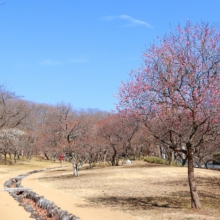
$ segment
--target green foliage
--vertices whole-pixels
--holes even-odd
[[[176,161],[172,161],[171,166],[183,167],[182,166],[182,164]]]
[[[149,163],[153,163],[160,164],[169,165],[169,161],[155,156],[147,156],[149,157],[144,157],[143,160]],[[172,161],[171,166],[181,166],[181,164],[180,164],[176,161]]]
[[[145,157],[144,161],[148,162],[149,163],[163,164],[168,165],[168,161],[164,159],[158,157],[152,156],[147,156],[149,157]]]
[[[220,161],[220,152],[213,154],[214,159],[218,161]]]

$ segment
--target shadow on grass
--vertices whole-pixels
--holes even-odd
[[[63,169],[51,171],[49,172],[54,176],[46,175],[38,178],[47,181],[61,180],[62,179],[63,181],[76,178],[76,179],[83,180],[88,180],[96,178],[96,179],[100,179],[107,176],[107,174],[103,172],[99,172],[98,174],[96,169],[94,169],[88,170],[83,168],[79,170],[79,177],[75,177],[73,174],[73,170],[69,168],[65,169]],[[63,172],[65,173],[62,173]]]
[[[196,177],[196,182],[198,193],[202,206],[202,207],[206,207],[215,209],[220,211],[220,205],[219,207],[220,201],[220,196],[219,198],[220,190],[220,177]],[[179,186],[185,186],[189,187],[188,185],[188,181],[184,179],[175,181],[172,180],[161,183],[165,186],[174,186],[172,187]],[[190,192],[188,187],[188,191],[178,191],[168,194],[172,197],[189,198],[190,198]],[[160,184],[158,183],[154,183],[158,185]]]
[[[64,180],[72,179],[73,178],[73,174],[68,174],[64,175],[66,174],[63,175],[49,176],[38,177],[39,180],[42,180],[47,182],[48,181],[62,180],[66,181]]]
[[[149,163],[145,162],[146,163],[138,164],[140,163],[134,164],[136,163],[129,164],[125,164],[121,165],[121,164],[117,167],[122,168],[126,168],[124,169],[128,168],[132,169],[133,168],[148,168],[163,167],[168,167],[168,165],[160,164],[153,163]]]
[[[90,203],[101,204],[110,207],[119,207],[124,210],[148,210],[161,208],[172,209],[179,209],[189,207],[189,202],[190,202],[189,198],[171,197],[162,197],[164,196],[158,197],[142,197],[138,198],[132,197],[113,197],[115,196],[110,197],[106,196],[107,197],[92,197],[88,199]]]
[[[59,169],[55,170],[51,170],[50,172],[52,173],[61,172],[69,172],[69,170],[67,169]]]
[[[150,197],[142,197],[138,198],[134,197],[118,197],[114,196],[110,197],[106,196],[107,197],[93,197],[89,198],[89,202],[95,203],[96,204],[100,204],[104,205],[108,207],[119,207],[124,210],[149,210],[161,208],[170,209],[181,209],[190,208],[191,204],[190,196],[190,192],[188,191],[178,191],[170,194],[165,197],[164,196]],[[199,194],[200,200],[202,204],[203,207],[215,209],[216,211],[220,211],[220,200],[219,196],[213,193],[206,192],[204,191],[200,191]]]
[[[198,192],[201,204],[202,204],[202,207],[211,208],[215,209],[219,211],[220,211],[220,205],[219,207],[220,202],[220,198],[218,194],[214,191],[213,192],[201,190],[198,190]],[[190,192],[188,191],[178,191],[170,194],[170,197],[176,197],[183,198],[187,199],[186,198],[190,199]]]
[[[220,185],[220,177],[212,177],[214,178],[206,177],[196,177],[196,183],[197,187],[219,187]],[[163,183],[154,181],[156,182],[153,184],[158,185],[163,184],[163,186],[188,186],[188,180],[185,178],[181,178],[183,179],[175,180],[164,181],[162,182]]]

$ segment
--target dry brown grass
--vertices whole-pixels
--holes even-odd
[[[101,206],[108,207],[113,210],[121,211],[132,215],[140,219],[170,219],[174,220],[179,219],[185,220],[214,219],[220,219],[220,172],[216,171],[201,169],[196,169],[196,175],[198,190],[203,208],[200,210],[192,210],[190,207],[190,200],[189,189],[187,179],[187,169],[184,167],[171,167],[149,164],[145,162],[136,161],[131,165],[127,165],[116,167],[94,168],[92,170],[85,168],[80,171],[81,177],[73,177],[71,167],[65,168],[58,170],[50,171],[40,178],[42,184],[61,190],[76,197],[82,198],[89,202],[89,206],[94,208]]]
[[[9,164],[7,164],[5,165],[3,160],[0,164],[0,176],[3,177],[9,175],[13,172],[17,172],[18,174],[22,174],[27,172],[27,171],[39,169],[43,169],[43,168],[59,166],[60,165],[57,161],[57,163],[53,163],[50,161],[40,159],[35,157],[30,162],[25,158],[18,160],[16,164],[7,165]]]

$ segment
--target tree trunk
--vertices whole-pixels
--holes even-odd
[[[15,151],[14,156],[14,162],[16,165],[17,159],[16,161],[17,153]]]
[[[93,168],[92,165],[93,163],[91,159],[89,162],[89,168],[92,169]]]
[[[182,158],[182,166],[185,166],[187,159],[188,158]]]
[[[198,168],[202,168],[203,162],[200,158],[198,165]]]
[[[159,158],[160,158],[164,159],[162,157],[163,151],[161,146],[158,146],[158,154]]]
[[[172,161],[176,160],[175,159],[175,155],[173,150],[172,152]]]
[[[32,154],[29,154],[28,161],[29,159],[29,163],[30,162],[32,158]]]
[[[103,162],[105,163],[106,161],[107,155],[107,151],[104,152]]]
[[[112,146],[113,148],[113,153],[111,161],[112,165],[112,166],[116,166],[116,160],[117,152],[114,146]]]
[[[44,153],[45,156],[48,161],[49,159],[49,158],[47,154],[48,153]]]
[[[77,177],[79,176],[79,172],[77,164],[73,164],[73,175]]]
[[[170,167],[172,163],[172,152],[169,148],[167,154],[168,159],[168,163]]]
[[[115,160],[115,166],[119,166],[119,160],[118,155],[116,155]]]
[[[7,153],[4,154],[5,164],[7,164]]]
[[[73,153],[72,155],[72,159],[71,163],[72,161],[73,172],[73,176],[77,176],[78,178],[79,174],[78,160],[74,155]]]
[[[195,179],[194,174],[194,165],[193,150],[192,145],[191,143],[187,143],[186,145],[188,153],[187,158],[188,156],[188,178],[190,190],[191,198],[191,208],[195,208],[200,209],[201,207],[201,206],[198,194],[197,192]]]

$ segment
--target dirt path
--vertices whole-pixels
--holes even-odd
[[[3,220],[30,220],[30,213],[26,212],[23,207],[19,206],[19,203],[13,199],[14,198],[10,196],[8,192],[4,192],[0,191],[0,219]],[[4,188],[4,184],[8,179],[18,175],[20,175],[16,172],[14,172],[7,175],[0,174],[0,190],[3,190]]]
[[[38,174],[33,174],[22,180],[22,186],[30,188],[35,192],[40,195],[42,195],[47,199],[54,202],[57,206],[64,210],[67,210],[68,212],[80,217],[81,220],[101,220],[105,219],[124,220],[137,220],[137,218],[122,212],[109,210],[110,209],[99,207],[101,208],[96,208],[92,207],[89,203],[81,199],[73,197],[58,190],[44,186],[38,180],[38,178],[43,174],[41,173],[36,173]]]

